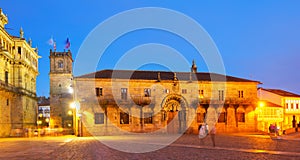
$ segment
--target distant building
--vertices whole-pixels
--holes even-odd
[[[43,97],[38,97],[38,114],[37,121],[38,127],[49,127],[50,117],[50,98],[48,97],[49,98]]]
[[[282,129],[284,117],[283,107],[282,106],[271,102],[266,100],[260,100],[256,109],[257,119],[257,127],[259,131],[269,132],[269,127],[271,124],[275,125],[281,129]]]
[[[31,40],[26,41],[24,37],[24,33],[21,27],[19,37],[10,35],[6,30],[5,26],[8,22],[8,18],[2,11],[0,8],[0,137],[13,136],[20,136],[25,128],[32,128],[36,126],[37,118],[36,120],[37,108],[36,85],[36,78],[38,74],[38,57],[37,48],[33,48]]]
[[[113,70],[104,70],[86,74],[73,78],[72,69],[72,56],[70,51],[64,52],[57,52],[50,50],[50,74],[51,126],[56,127],[66,127],[72,123],[76,133],[84,136],[93,135],[105,135],[120,134],[121,131],[128,132],[152,132],[157,131],[165,133],[197,133],[199,124],[217,122],[217,126],[218,132],[230,132],[253,131],[257,130],[257,122],[255,112],[257,105],[257,86],[260,82],[251,80],[211,73],[198,72],[194,61],[190,72],[143,71]],[[73,115],[68,115],[69,110],[73,111]],[[70,106],[72,103],[73,109]],[[76,91],[73,93],[69,91]]]
[[[274,123],[278,125],[283,130],[291,128],[296,127],[296,124],[299,123],[300,119],[300,107],[299,109],[300,101],[300,95],[278,89],[271,89],[259,88],[258,91],[258,95],[259,99],[263,101],[267,101],[266,105],[260,108],[269,107],[275,107],[269,114],[275,116],[277,116],[277,118],[273,117],[275,119],[268,119],[268,121],[266,121],[264,125],[260,126],[260,128],[265,128],[265,129],[271,124],[269,123]],[[268,105],[271,103],[273,105]]]

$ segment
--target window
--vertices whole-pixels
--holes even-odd
[[[63,68],[63,61],[58,61],[58,68]]]
[[[144,113],[144,123],[147,124],[151,124],[152,122],[152,113]]]
[[[243,91],[238,91],[238,97],[240,98],[244,98],[244,96]]]
[[[204,95],[204,90],[199,90],[199,95]]]
[[[204,97],[204,90],[199,90],[199,97],[202,98]]]
[[[182,89],[182,94],[187,94],[187,89]]]
[[[294,105],[295,104],[291,103],[291,109],[294,109]]]
[[[146,88],[145,87],[144,92],[145,97],[150,97],[151,95],[151,89],[150,88]]]
[[[286,109],[288,109],[288,105],[289,106],[287,102],[286,104]]]
[[[104,113],[96,113],[94,114],[95,118],[94,116],[95,120],[95,124],[104,124]]]
[[[96,94],[96,96],[100,97],[98,96],[103,96],[103,89],[101,88],[95,88]]]
[[[299,109],[299,104],[297,102],[296,107],[296,109]]]
[[[9,106],[9,99],[7,99],[7,106]]]
[[[221,112],[223,113],[220,113],[218,121],[218,123],[224,123],[226,121],[226,117],[225,112]]]
[[[43,109],[41,108],[38,109],[38,114],[43,114]]]
[[[8,84],[8,75],[9,75],[8,71],[5,71],[5,83]]]
[[[21,47],[18,47],[18,54],[21,54]]]
[[[222,101],[224,100],[224,91],[223,90],[219,90],[219,100]]]
[[[205,118],[205,113],[197,113],[197,123],[203,123]]]
[[[121,88],[121,99],[123,100],[127,100],[127,88]]]
[[[129,114],[124,112],[121,112],[120,115],[120,124],[129,124]]]
[[[245,122],[245,113],[243,113],[239,112],[238,114],[237,112],[237,121],[240,122]]]
[[[47,108],[44,110],[45,114],[50,114],[50,110]]]
[[[167,95],[169,93],[169,89],[165,89],[164,91]]]

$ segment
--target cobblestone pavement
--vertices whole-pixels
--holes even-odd
[[[109,147],[103,144],[109,141],[114,143],[114,145],[124,145],[127,147],[148,145],[157,146],[165,145],[159,141],[152,141],[152,137],[146,136],[141,138],[146,140],[142,141],[138,144],[132,142],[130,136],[114,136],[92,137],[76,137],[72,136],[52,137],[24,138],[6,138],[0,139],[0,159],[69,159],[82,160],[80,159],[92,160],[97,159],[102,160],[124,160],[131,159],[136,160],[165,159],[163,160],[172,159],[226,159],[230,160],[239,159],[278,159],[282,160],[289,159],[300,159],[300,149],[299,145],[300,141],[300,136],[286,136],[281,139],[273,140],[267,135],[250,134],[244,135],[234,135],[216,134],[216,147],[212,147],[212,143],[210,137],[205,138],[202,143],[196,135],[184,135],[173,143],[161,149],[145,153],[128,153],[109,148]]]

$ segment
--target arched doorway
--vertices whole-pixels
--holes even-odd
[[[187,116],[187,108],[186,110],[187,103],[185,99],[185,98],[180,95],[175,94],[171,94],[167,96],[166,96],[162,102],[162,111],[164,114],[163,123],[167,125],[167,133],[175,134],[180,133],[184,133],[186,129],[187,124],[186,123],[187,119],[186,114]]]

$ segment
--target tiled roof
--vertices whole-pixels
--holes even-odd
[[[178,80],[188,81],[192,76],[192,80],[205,81],[219,81],[240,82],[252,82],[261,83],[258,81],[250,80],[241,78],[213,73],[197,72],[196,74],[192,74],[189,72],[178,72],[156,71],[143,71],[135,70],[137,71],[127,70],[102,70],[96,72],[83,75],[76,77],[77,78],[90,78],[117,79],[121,79],[142,80],[158,80],[159,74],[160,76],[160,80],[174,80],[174,73],[176,73],[176,76]]]
[[[278,89],[270,89],[260,88],[266,91],[271,92],[278,95],[286,97],[300,97],[300,95],[296,94],[286,91]]]

